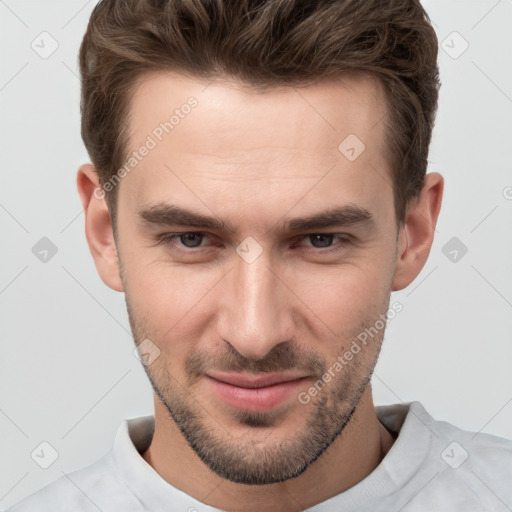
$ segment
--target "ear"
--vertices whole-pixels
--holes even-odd
[[[425,184],[420,194],[408,208],[404,222],[400,229],[396,265],[392,285],[392,290],[397,291],[406,287],[417,277],[427,260],[433,241],[435,229],[441,206],[444,184],[443,177],[437,173],[431,173],[425,176]]]
[[[85,164],[80,167],[77,174],[77,185],[78,191],[85,215],[85,229],[87,241],[99,275],[105,284],[116,291],[123,291],[122,282],[118,262],[118,258],[109,210],[104,197],[105,194],[100,185],[98,176],[95,167],[91,164]]]

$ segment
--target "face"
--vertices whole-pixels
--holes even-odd
[[[136,163],[121,180],[118,201],[117,248],[120,260],[122,281],[135,342],[157,347],[160,355],[145,367],[155,391],[192,448],[209,468],[228,480],[248,484],[275,483],[300,475],[343,431],[367,386],[380,349],[396,261],[397,231],[389,169],[385,158],[384,95],[378,84],[369,78],[353,77],[298,89],[282,87],[259,91],[230,82],[202,83],[183,77],[164,74],[148,77],[137,87],[131,107],[130,151],[139,151]],[[373,327],[375,334],[362,343],[357,336]]]

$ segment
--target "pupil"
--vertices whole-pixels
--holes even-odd
[[[318,234],[316,235],[310,235],[310,238],[313,244],[313,246],[318,247],[326,247],[330,246],[333,240],[334,235]],[[315,245],[315,241],[319,241],[319,245]]]

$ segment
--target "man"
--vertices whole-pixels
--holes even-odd
[[[86,218],[86,236],[100,276],[108,286],[125,294],[133,336],[155,393],[155,416],[126,421],[119,430],[112,452],[92,466],[64,477],[20,503],[12,510],[193,511],[278,511],[509,510],[512,505],[512,442],[489,435],[472,433],[433,419],[419,402],[375,408],[369,383],[381,346],[386,322],[397,310],[389,295],[408,286],[422,270],[429,253],[442,200],[443,177],[425,172],[438,95],[437,39],[418,0],[381,2],[270,0],[109,0],[100,2],[92,14],[80,53],[82,80],[82,134],[93,163],[80,167],[77,183]]]

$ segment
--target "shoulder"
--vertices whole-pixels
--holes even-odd
[[[512,477],[512,440],[489,434],[465,430],[448,422],[433,419],[417,401],[411,404],[411,412],[415,413],[420,421],[424,421],[425,425],[432,432],[432,447],[441,450],[440,455],[443,461],[452,469],[462,468],[469,461],[483,469],[487,468],[494,472],[503,472]]]
[[[147,475],[148,469],[146,464],[141,461],[138,451],[149,443],[154,427],[154,417],[148,416],[123,421],[118,429],[112,449],[104,456],[93,464],[74,472],[64,473],[57,480],[22,500],[7,512],[99,512],[109,512],[113,511],[136,512],[145,510],[132,489],[135,483],[153,478],[153,474]]]
[[[493,512],[512,510],[512,441],[498,436],[465,430],[451,423],[435,419],[428,413],[419,401],[376,407],[377,413],[382,424],[397,436],[394,444],[380,465],[389,483],[388,495],[379,497],[378,502],[372,502],[372,511],[381,510],[410,509],[420,512],[430,512],[434,510],[452,511]]]
[[[432,487],[439,489],[440,494],[458,496],[466,500],[472,500],[484,506],[484,510],[501,510],[504,504],[508,507],[512,507],[512,440],[484,433],[465,430],[445,421],[434,420],[418,402],[412,402],[410,412],[430,430],[430,447],[426,465],[432,469]]]
[[[437,421],[434,426],[434,433],[439,436],[434,438],[433,443],[440,452],[441,459],[452,471],[457,473],[462,478],[480,481],[484,485],[488,485],[496,490],[500,489],[508,497],[508,501],[512,504],[512,461],[512,440],[480,432],[474,432],[461,429],[444,421]]]
[[[140,503],[130,491],[117,476],[117,472],[110,453],[91,465],[68,474],[64,474],[55,481],[32,494],[24,499],[6,512],[97,512],[101,510],[105,512],[122,510],[138,512],[144,510]]]

